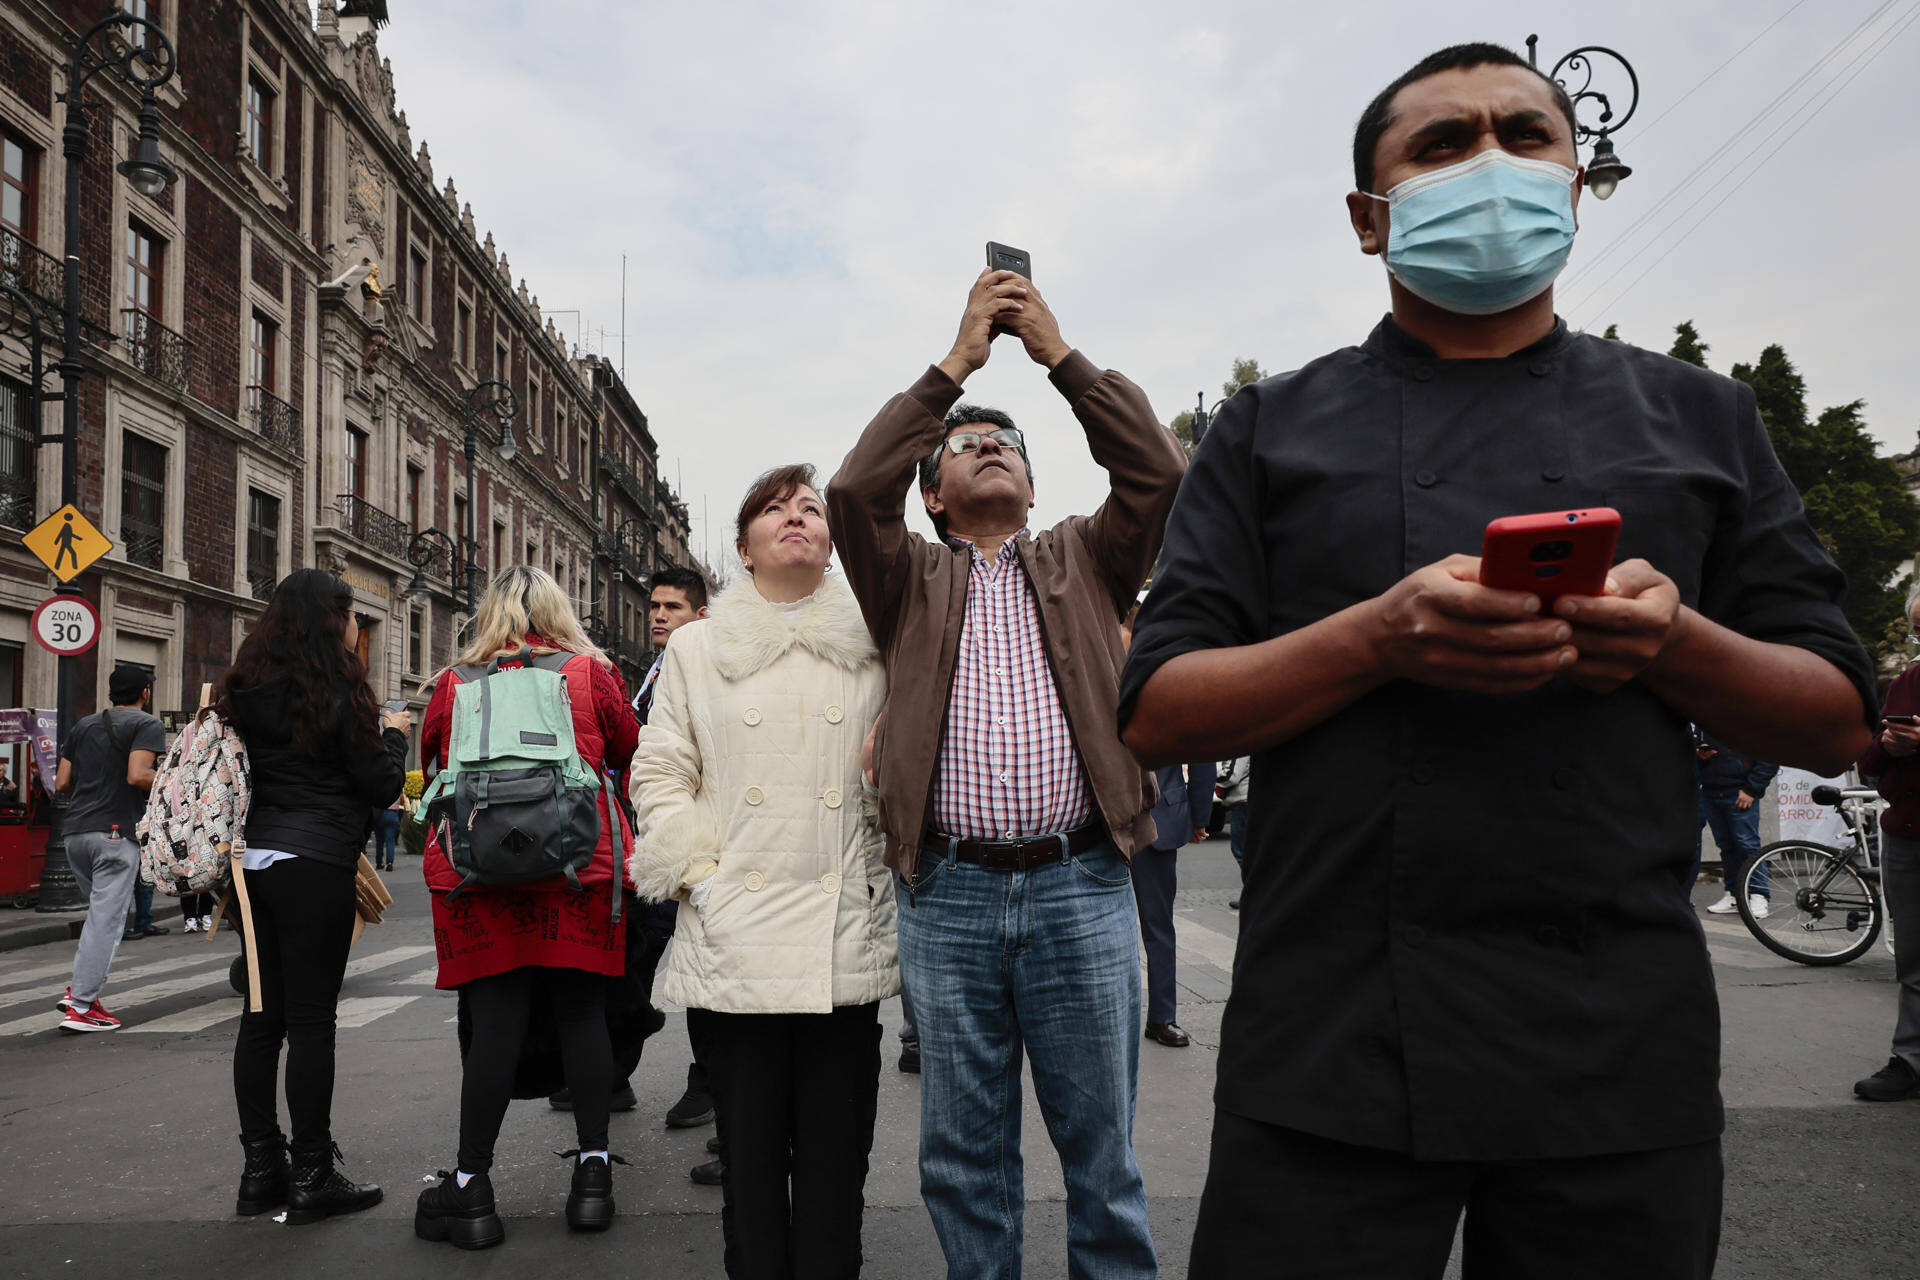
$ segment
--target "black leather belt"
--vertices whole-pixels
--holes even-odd
[[[957,860],[997,871],[1023,871],[1057,862],[1100,845],[1107,839],[1103,823],[1094,820],[1062,836],[1052,835],[1005,841],[957,840],[929,830],[923,838],[923,847],[943,854],[951,850]]]

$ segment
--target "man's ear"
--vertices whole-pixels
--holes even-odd
[[[708,606],[704,605],[697,610],[696,615],[696,619],[703,619],[709,617],[709,610]]]
[[[1358,238],[1361,252],[1368,255],[1377,255],[1382,252],[1380,231],[1376,225],[1376,207],[1380,202],[1372,197],[1355,190],[1345,197],[1352,227]]]
[[[923,487],[921,492],[926,509],[930,514],[944,514],[946,508],[940,497],[938,489],[933,487]]]

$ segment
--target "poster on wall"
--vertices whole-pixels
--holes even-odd
[[[1825,777],[1795,768],[1781,767],[1775,781],[1779,808],[1779,836],[1781,840],[1799,839],[1839,847],[1848,847],[1850,838],[1836,808],[1813,801],[1812,788],[1823,784],[1843,787],[1853,785],[1849,777]]]

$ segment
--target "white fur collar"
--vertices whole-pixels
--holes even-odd
[[[797,644],[846,669],[855,670],[879,658],[858,605],[841,574],[829,573],[817,591],[793,608],[776,608],[760,595],[749,576],[733,583],[716,598],[709,612],[709,648],[719,673],[728,680],[738,681],[769,666]]]

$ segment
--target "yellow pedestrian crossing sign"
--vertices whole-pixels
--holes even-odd
[[[22,537],[23,544],[39,558],[60,581],[68,583],[113,548],[113,544],[75,507],[68,503]]]

